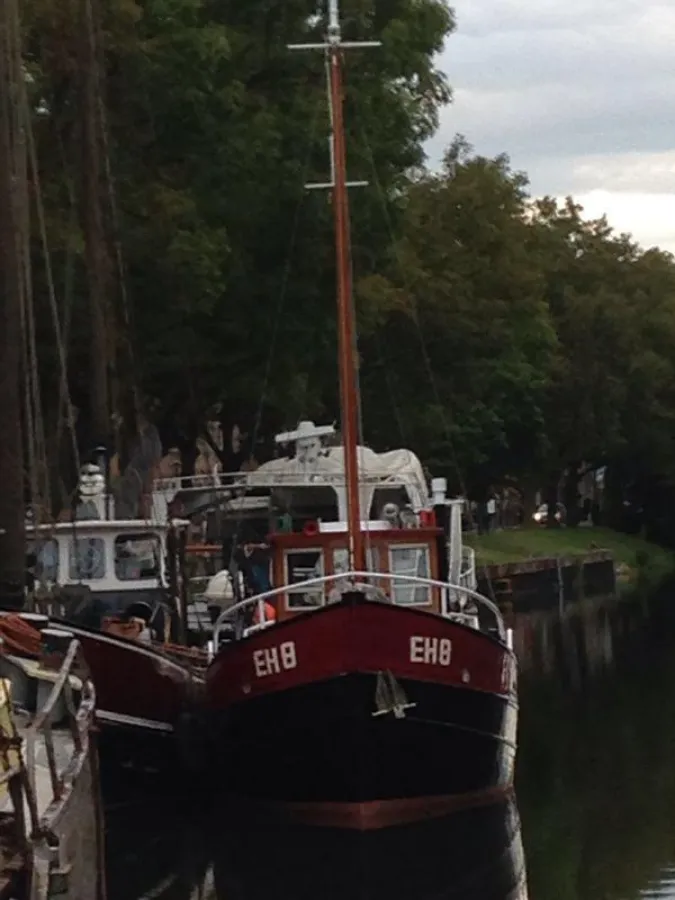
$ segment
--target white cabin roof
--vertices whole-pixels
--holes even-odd
[[[246,484],[251,487],[272,486],[318,486],[322,484],[336,486],[345,484],[344,449],[340,446],[321,449],[315,456],[275,459],[246,474]],[[358,449],[359,479],[361,485],[379,486],[394,485],[404,486],[408,491],[414,506],[420,508],[427,505],[429,498],[428,487],[419,458],[409,450],[402,449],[379,453],[361,445]]]

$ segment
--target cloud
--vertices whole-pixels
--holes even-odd
[[[440,62],[455,90],[455,102],[443,112],[439,131],[427,149],[433,166],[456,133],[464,133],[480,154],[509,153],[514,167],[528,172],[534,193],[586,197],[595,211],[598,203],[606,203],[608,216],[618,229],[632,231],[640,241],[673,243],[666,206],[675,204],[675,136],[670,111],[675,105],[675,68],[672,48],[675,44],[675,4],[634,0],[515,0],[455,0],[458,30],[449,40]]]
[[[642,0],[566,0],[565,4],[556,0],[487,0],[477,3],[467,0],[456,0],[455,7],[462,33],[478,36],[521,30],[531,32],[568,28],[580,30],[595,26],[606,26],[620,20],[633,19],[641,16],[645,10],[668,9],[666,3],[646,2]]]
[[[584,208],[584,215],[591,220],[605,215],[617,232],[631,233],[645,248],[656,246],[675,254],[675,217],[673,217],[674,194],[646,194],[637,192],[627,193],[612,191],[594,190],[586,194],[577,195],[577,200]]]

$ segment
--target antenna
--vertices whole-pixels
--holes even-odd
[[[382,46],[380,41],[343,41],[339,15],[339,7],[338,0],[328,0],[328,24],[325,41],[315,43],[293,44],[288,45],[289,50],[323,50],[326,54],[326,61],[327,71],[329,66],[329,50],[337,51],[343,49],[353,49],[374,48]],[[328,94],[328,102],[331,133],[328,139],[331,177],[330,181],[305,184],[305,188],[309,190],[333,190],[336,186],[334,135],[335,124],[334,115],[334,107],[330,90]],[[367,180],[345,182],[345,188],[365,187],[369,185]],[[327,78],[330,82],[330,72]]]

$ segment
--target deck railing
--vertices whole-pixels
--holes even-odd
[[[230,490],[243,495],[248,491],[259,490],[272,487],[307,487],[311,485],[318,486],[344,486],[346,483],[344,474],[339,472],[314,472],[309,468],[306,474],[302,472],[261,472],[257,474],[259,470],[228,472],[217,472],[155,479],[152,486],[153,493],[184,493],[192,491]],[[376,486],[380,484],[407,486],[410,480],[401,477],[399,473],[383,470],[372,469],[360,475],[360,485]]]
[[[20,845],[28,845],[33,861],[29,900],[42,900],[50,895],[50,873],[52,865],[60,866],[59,847],[53,840],[58,833],[58,825],[89,753],[89,734],[94,725],[95,705],[95,691],[85,663],[80,642],[72,636],[49,696],[27,728],[20,733],[12,721],[12,733],[5,739],[16,755],[16,762],[0,773],[0,784],[7,784],[14,810],[16,837]],[[53,730],[58,715],[73,741],[72,751],[65,765],[59,770]],[[38,746],[46,758],[51,795],[45,800],[39,796],[37,784]],[[80,702],[76,704],[73,681],[77,677]],[[30,680],[31,674],[20,669],[21,675]],[[63,638],[67,632],[60,632]]]
[[[291,585],[294,591],[303,588],[324,587],[333,582],[339,582],[341,590],[362,590],[367,598],[392,603],[390,599],[383,589],[372,584],[372,580],[388,583],[397,582],[414,585],[433,587],[440,589],[444,598],[451,594],[473,600],[492,617],[499,637],[508,644],[510,640],[500,610],[496,604],[473,589],[461,584],[453,585],[438,580],[406,575],[365,571],[352,571],[308,579]],[[290,587],[286,585],[240,601],[222,612],[213,626],[213,652],[217,652],[223,627],[237,617],[238,612],[257,606],[258,624],[246,629],[247,634],[269,627],[274,622],[266,617],[265,602],[288,592]],[[462,611],[456,612],[450,609],[447,602],[443,615],[449,618],[465,619],[466,615]]]
[[[36,743],[43,739],[47,758],[53,795],[52,801],[43,815],[43,821],[58,813],[58,809],[67,793],[69,775],[81,757],[88,749],[89,732],[94,723],[95,707],[95,692],[93,683],[90,679],[79,640],[72,637],[55,682],[49,695],[26,732],[26,754],[29,773],[35,767]],[[52,730],[56,711],[65,708],[67,727],[73,741],[74,753],[63,772],[58,772]],[[80,706],[75,705],[73,682],[74,676],[80,683]]]
[[[462,566],[460,574],[460,584],[475,591],[477,587],[475,552],[472,548],[466,546],[462,548]]]

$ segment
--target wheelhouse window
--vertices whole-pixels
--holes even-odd
[[[347,548],[335,548],[332,552],[333,570],[333,574],[337,576],[345,573],[349,571],[349,554]],[[378,548],[369,545],[366,549],[366,569],[370,572],[379,572],[379,557]],[[327,596],[329,602],[335,602],[339,600],[343,589],[346,583],[343,579],[337,579],[329,584]],[[378,588],[382,586],[379,580],[373,580],[374,585]]]
[[[333,572],[337,575],[348,571],[349,567],[349,557],[347,548],[337,548],[333,550]],[[368,546],[366,549],[366,567],[368,571],[376,572],[380,571],[378,547]]]
[[[389,550],[390,572],[394,575],[404,575],[425,578],[430,578],[430,553],[428,545],[406,545],[402,546],[391,546]],[[431,590],[429,586],[393,581],[392,586],[392,598],[394,603],[402,605],[426,605],[430,603],[431,597]]]
[[[36,545],[34,549],[35,555],[35,576],[40,582],[45,583],[49,582],[54,583],[58,582],[59,570],[59,547],[56,539],[50,538]]]
[[[114,565],[116,578],[122,581],[156,579],[160,576],[160,568],[161,554],[159,538],[155,533],[133,533],[118,535],[114,541]]]
[[[69,575],[69,580],[97,580],[102,579],[106,576],[105,553],[105,544],[103,538],[77,538],[71,540],[68,547]]]
[[[285,557],[287,592],[287,606],[289,610],[300,610],[320,607],[323,603],[323,587],[319,585],[308,589],[295,585],[310,579],[324,576],[324,568],[323,551],[320,549],[286,550]]]

